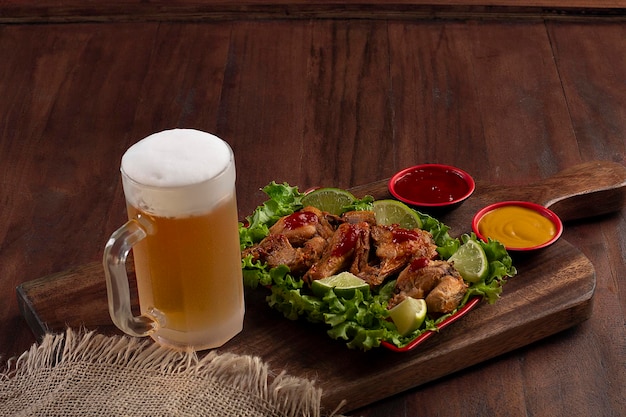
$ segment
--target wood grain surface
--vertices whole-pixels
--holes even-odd
[[[4,359],[23,353],[36,339],[19,310],[15,289],[27,281],[99,262],[106,239],[126,219],[118,163],[126,147],[151,133],[174,126],[199,128],[223,136],[235,150],[238,175],[239,214],[244,217],[264,198],[259,189],[272,180],[297,184],[304,189],[318,184],[350,188],[387,178],[400,169],[421,162],[451,163],[467,171],[487,187],[541,184],[549,177],[584,162],[607,161],[626,166],[626,92],[623,85],[626,72],[626,29],[621,21],[598,19],[478,19],[432,19],[397,16],[278,19],[241,15],[237,18],[193,21],[138,18],[132,21],[73,19],[75,23],[23,24],[16,22],[0,24],[0,268],[0,354]],[[485,415],[616,416],[626,414],[626,299],[624,280],[626,273],[626,217],[624,211],[567,222],[562,242],[591,261],[596,278],[590,317],[581,324],[518,349],[350,412],[360,416],[432,416]],[[317,344],[301,353],[301,359],[314,376]],[[454,326],[465,326],[488,309],[484,305]]]

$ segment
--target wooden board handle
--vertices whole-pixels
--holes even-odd
[[[568,221],[593,217],[618,211],[622,209],[626,200],[626,167],[618,163],[607,161],[594,161],[580,164],[564,170],[553,176],[536,183],[519,187],[507,187],[505,191],[496,186],[488,186],[486,193],[491,201],[506,200],[523,200],[535,202],[551,209],[564,221]]]

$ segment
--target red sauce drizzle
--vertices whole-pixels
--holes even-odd
[[[292,230],[302,227],[308,224],[317,223],[317,217],[313,212],[297,212],[285,217],[284,222],[285,229]]]
[[[342,236],[341,240],[333,249],[331,253],[332,256],[340,257],[346,254],[355,248],[358,239],[358,235],[356,231],[356,228],[351,225],[346,228],[345,232]]]
[[[453,171],[446,169],[428,168],[409,172],[398,179],[395,184],[396,192],[400,195],[412,200],[430,204],[450,202],[462,197],[469,191],[468,185],[460,175]]]
[[[410,270],[413,271],[426,267],[429,263],[429,259],[424,257],[420,258],[417,258],[412,261],[410,265]]]
[[[392,230],[392,242],[397,244],[405,242],[411,240],[417,240],[419,237],[418,233],[413,230],[399,228]]]

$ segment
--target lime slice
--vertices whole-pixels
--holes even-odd
[[[427,311],[427,306],[424,299],[416,299],[411,297],[407,297],[401,302],[390,310],[389,309],[389,314],[397,328],[399,333],[403,336],[408,334],[418,329],[425,320]]]
[[[404,203],[396,200],[386,199],[388,200],[378,200],[373,202],[373,209],[377,224],[386,225],[398,224],[400,227],[408,229],[421,228],[422,226],[422,221],[416,212]]]
[[[343,207],[347,206],[355,201],[355,197],[347,191],[336,188],[319,188],[307,194],[301,199],[304,206],[312,206],[335,215],[339,215],[343,213]]]
[[[489,269],[489,264],[485,252],[479,243],[474,240],[469,240],[461,246],[447,261],[453,262],[456,269],[466,281],[473,282],[477,282],[483,279],[487,276]]]
[[[339,274],[313,281],[311,285],[312,292],[319,297],[323,297],[326,293],[332,289],[339,296],[346,298],[351,298],[356,290],[363,292],[369,292],[369,285],[362,279],[349,272],[341,272]]]

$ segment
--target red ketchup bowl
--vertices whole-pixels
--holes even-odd
[[[397,199],[412,206],[428,211],[441,211],[456,208],[475,191],[475,181],[467,172],[452,166],[440,164],[421,164],[404,169],[395,174],[390,180],[388,186],[390,193]]]
[[[504,201],[487,206],[475,214],[472,223],[472,229],[479,238],[486,241],[490,238],[503,244],[508,251],[530,251],[546,247],[558,240],[563,231],[563,225],[559,217],[549,209],[538,204],[522,201]]]

